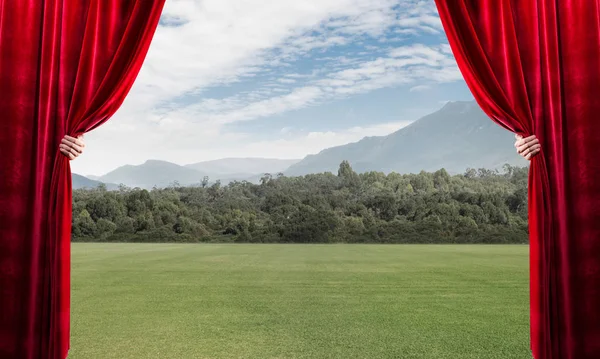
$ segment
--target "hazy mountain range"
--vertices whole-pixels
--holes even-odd
[[[73,188],[94,187],[100,182],[107,183],[110,189],[121,183],[133,187],[150,188],[154,186],[165,187],[177,181],[181,185],[198,185],[204,176],[208,176],[211,182],[219,178],[223,184],[236,180],[247,180],[255,183],[266,173],[276,174],[281,172],[288,176],[297,176],[312,173],[331,172],[336,173],[340,163],[344,160],[348,160],[355,171],[362,172],[374,170],[388,173],[394,171],[400,173],[417,173],[422,170],[433,171],[444,168],[451,173],[462,173],[468,168],[500,168],[506,163],[523,166],[528,163],[517,155],[513,146],[514,135],[495,124],[482,112],[475,102],[450,102],[440,109],[387,136],[367,137],[357,142],[326,149],[315,155],[309,155],[301,160],[289,160],[254,158],[230,158],[196,163],[183,166],[165,161],[149,160],[140,165],[125,165],[99,177],[73,175]]]
[[[394,171],[400,173],[417,173],[422,170],[433,171],[443,168],[452,173],[462,173],[468,168],[500,168],[506,163],[514,165],[526,165],[526,161],[518,156],[513,146],[514,135],[500,127],[488,118],[474,101],[467,102],[449,102],[442,109],[424,117],[401,129],[387,136],[365,138],[355,143],[326,149],[315,155],[309,155],[300,162],[291,166],[285,173],[290,176],[329,171],[337,171],[340,162],[347,158],[355,171],[360,172],[375,170],[387,173]]]
[[[244,180],[256,182],[266,173],[278,174],[301,159],[283,159],[243,158],[226,158],[224,159],[200,162],[183,166],[171,162],[156,160],[149,160],[140,165],[128,165],[122,166],[102,176],[84,176],[73,173],[73,188],[95,188],[101,183],[107,184],[107,188],[112,189],[118,188],[118,184],[124,184],[131,187],[137,187],[150,189],[155,186],[160,187],[165,187],[177,182],[181,185],[199,185],[205,176],[209,177],[209,182],[214,183],[218,178],[224,184],[237,180]]]
[[[72,185],[73,189],[90,188],[95,188],[103,182],[96,180],[80,175],[73,173],[72,176]],[[107,189],[113,190],[118,188],[118,185],[110,183],[104,183],[107,187]]]

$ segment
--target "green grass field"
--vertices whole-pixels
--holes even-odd
[[[72,326],[70,359],[189,358],[371,358],[433,358],[437,359],[498,358],[529,358],[528,247],[523,245],[295,245],[127,244],[93,244],[73,243],[72,248]]]

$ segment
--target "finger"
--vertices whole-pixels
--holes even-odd
[[[537,150],[541,148],[541,146],[540,144],[536,144],[536,145],[524,147],[520,153],[522,154],[526,154],[535,150]]]
[[[60,152],[65,156],[69,158],[69,160],[73,160],[75,158],[71,153],[67,151],[61,150]]]
[[[72,143],[68,143],[66,144],[62,144],[60,145],[66,146],[70,148],[71,148],[75,149],[78,153],[82,153],[84,148],[76,144]]]
[[[527,158],[525,159],[530,160],[537,155],[540,151],[538,150],[533,152],[532,152],[525,157]]]
[[[62,145],[59,145],[59,148],[63,149],[68,152],[72,152],[78,155],[82,153],[82,149],[75,145],[69,146],[64,144],[60,144]]]
[[[83,151],[83,147],[75,143],[72,143],[65,139],[64,139],[60,142],[62,142],[62,145],[64,145],[68,147],[76,149],[79,153],[82,153]]]
[[[85,144],[83,140],[83,136],[79,136],[78,138],[75,138],[71,136],[66,135],[62,140],[61,142],[70,145],[75,144],[81,147],[81,148],[85,147]]]
[[[542,147],[540,145],[537,145],[529,147],[524,151],[523,151],[522,155],[526,155],[534,152],[535,151],[540,151],[538,150]]]
[[[538,141],[537,137],[535,135],[524,138],[522,138],[518,141],[519,143],[520,144],[524,144],[533,142]]]
[[[85,147],[85,144],[83,140],[83,136],[79,136],[75,141],[75,145],[76,144],[81,147]]]
[[[540,146],[539,141],[533,141],[535,142],[525,144],[518,146],[517,147],[518,152],[520,153],[524,151],[525,149],[537,146]]]
[[[69,141],[70,142],[74,143],[77,139],[71,136],[67,135],[65,135],[63,139],[65,139]]]
[[[529,147],[529,146],[525,144],[526,145],[522,145],[517,147],[517,151],[519,154],[523,154]]]
[[[517,141],[516,144],[516,146],[523,146],[523,145],[539,143],[539,140],[534,136],[526,138]]]
[[[540,143],[536,144],[532,146],[531,147],[532,150],[537,150],[541,149],[541,145],[539,144]]]
[[[516,140],[514,146],[517,147],[518,147],[518,145],[522,142],[520,142],[522,139],[522,137],[518,135],[515,136]]]
[[[526,158],[527,158],[531,155],[531,151],[528,150],[526,151],[522,153],[521,152],[521,156],[522,156]]]
[[[80,153],[76,150],[73,148],[69,148],[69,151],[74,157],[78,157]]]
[[[61,144],[63,144],[69,147],[73,145],[75,143],[66,138],[64,138],[61,140]]]
[[[74,148],[63,144],[59,145],[59,147],[60,149],[66,151],[64,152],[70,153],[77,157],[81,152],[80,152]]]
[[[540,153],[540,150],[536,150],[538,151],[533,151],[529,153],[525,156],[523,157],[526,158],[528,160],[529,160],[536,156]]]

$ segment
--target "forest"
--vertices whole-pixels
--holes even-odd
[[[502,171],[483,169],[469,169],[463,174],[451,175],[444,169],[416,174],[406,174],[374,172],[356,173],[346,160],[340,164],[337,175],[329,172],[298,177],[287,177],[282,174],[265,174],[257,185],[243,180],[224,185],[205,177],[198,186],[184,187],[174,183],[167,188],[155,188],[151,190],[121,186],[115,191],[109,191],[102,185],[94,189],[73,190],[72,240],[80,242],[170,242],[319,243],[528,243],[527,210],[528,168],[505,165]]]

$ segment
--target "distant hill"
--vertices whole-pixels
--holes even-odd
[[[90,189],[97,188],[102,182],[90,179],[84,176],[73,173],[72,176],[72,189],[81,189],[86,188]],[[110,190],[114,190],[118,188],[118,185],[111,183],[105,183],[106,187]]]
[[[417,173],[422,170],[433,171],[443,168],[452,173],[462,173],[468,168],[500,168],[506,163],[523,166],[528,163],[517,154],[513,146],[514,135],[500,127],[489,119],[473,100],[469,102],[449,102],[442,109],[424,117],[390,135],[377,137],[367,137],[357,142],[326,149],[315,155],[308,156],[285,171],[287,177],[313,173],[330,172],[336,173],[340,163],[344,160],[348,160],[356,172],[374,171],[406,173]]]
[[[254,158],[229,158],[220,160],[201,162],[184,166],[165,161],[149,160],[140,165],[125,165],[114,170],[105,175],[96,178],[101,182],[122,183],[130,187],[137,187],[149,189],[155,186],[160,187],[167,187],[177,181],[180,185],[187,186],[200,184],[204,177],[208,175],[210,183],[220,180],[223,185],[235,180],[257,182],[266,173],[276,174],[283,171],[300,160],[289,160]]]
[[[219,178],[223,185],[235,180],[257,183],[266,172],[276,176],[280,171],[289,177],[313,173],[330,172],[336,173],[340,163],[345,160],[349,161],[356,172],[373,171],[407,173],[417,173],[423,170],[432,172],[444,167],[449,173],[462,173],[468,168],[500,168],[506,163],[513,165],[524,166],[528,163],[516,154],[513,135],[491,121],[474,102],[466,102],[450,102],[442,108],[387,136],[366,137],[357,142],[326,149],[315,155],[310,155],[301,160],[289,160],[258,158],[229,158],[195,163],[183,166],[165,161],[149,160],[140,165],[124,165],[105,175],[91,179],[74,174],[74,188],[95,188],[100,181],[106,183],[122,183],[130,187],[150,188],[154,186],[167,187],[176,181],[183,186],[198,185],[206,175],[212,184]]]
[[[130,187],[151,188],[154,186],[161,187],[166,187],[172,184],[176,181],[183,185],[189,185],[200,182],[205,174],[196,170],[165,161],[153,160],[149,160],[140,165],[126,165],[118,168],[99,178],[102,182],[122,183]]]
[[[283,159],[251,158],[226,158],[217,160],[207,161],[191,164],[185,166],[205,173],[209,173],[212,176],[220,176],[236,178],[250,177],[257,174],[270,173],[274,174],[284,171],[297,162],[301,161],[301,159],[291,159],[287,160]]]

